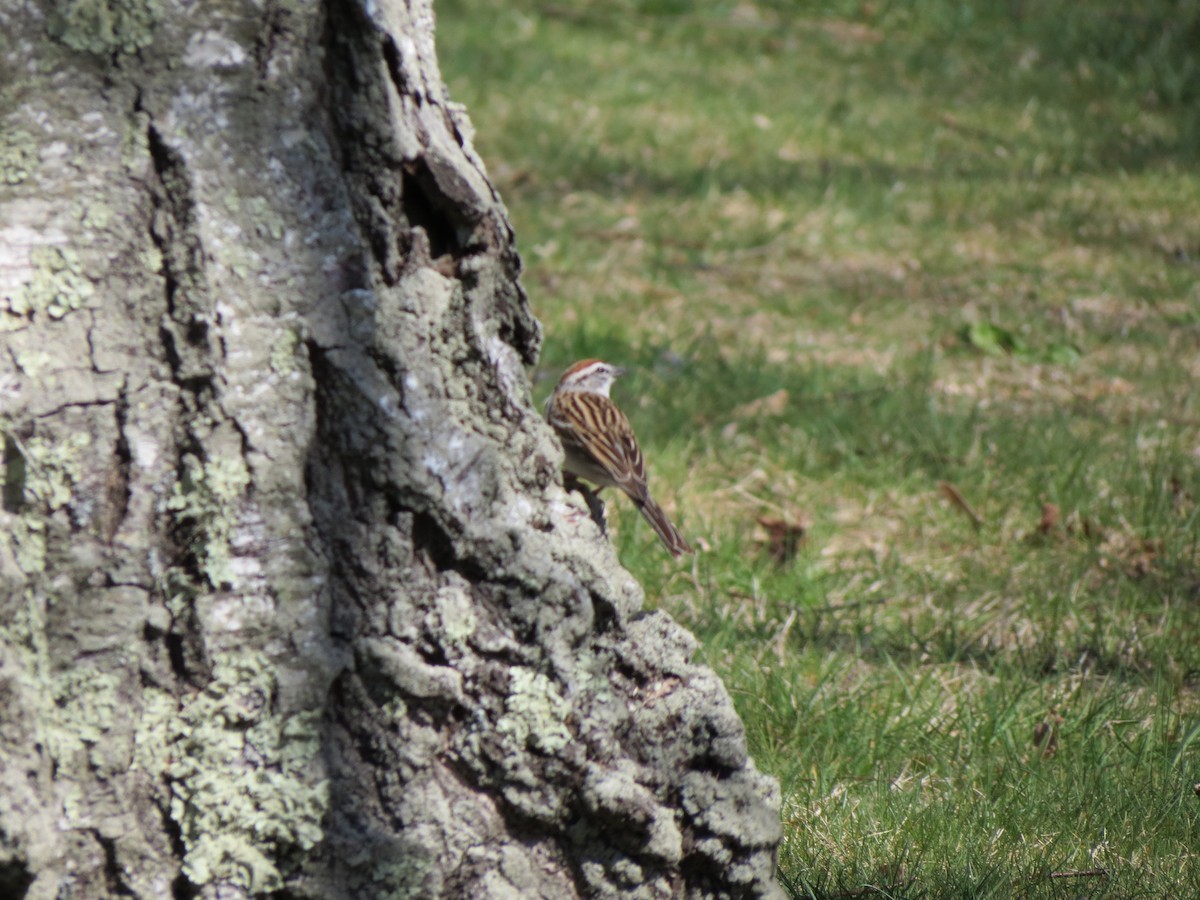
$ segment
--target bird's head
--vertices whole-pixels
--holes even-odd
[[[559,388],[563,390],[597,393],[607,397],[614,381],[626,371],[622,368],[611,365],[598,359],[587,359],[576,363],[566,370],[560,379]]]

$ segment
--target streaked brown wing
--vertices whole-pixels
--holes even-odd
[[[646,481],[643,457],[627,418],[611,400],[600,395],[580,392],[567,392],[559,396],[551,416],[551,424],[558,429],[563,440],[572,442],[603,469],[617,485],[635,498],[642,498],[646,492]]]

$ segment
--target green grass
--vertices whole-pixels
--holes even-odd
[[[514,218],[532,304],[547,328],[537,396],[577,357],[600,356],[634,369],[615,389],[646,447],[655,493],[703,549],[692,561],[673,563],[627,503],[609,503],[614,541],[650,599],[693,629],[736,700],[758,765],[780,778],[785,803],[781,879],[795,897],[1200,897],[1200,506],[1200,67],[1200,3],[1014,2],[548,2],[457,0],[437,4],[443,72],[477,125],[478,145]],[[794,556],[777,559],[763,518],[804,530]]]

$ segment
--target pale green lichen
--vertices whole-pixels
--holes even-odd
[[[530,668],[516,666],[512,671],[510,685],[511,692],[506,701],[505,713],[499,719],[496,727],[498,732],[509,737],[522,747],[529,746],[546,753],[554,753],[566,746],[573,738],[565,723],[571,705],[564,699],[550,679]]]
[[[448,640],[454,643],[463,643],[476,632],[478,622],[472,608],[471,598],[461,586],[448,584],[437,591],[437,615],[441,623],[441,629]]]
[[[44,570],[46,565],[46,549],[45,526],[43,522],[31,516],[14,516],[4,516],[7,521],[4,528],[0,529],[0,541],[7,545],[21,572],[27,575],[34,575]]]
[[[31,378],[38,379],[45,368],[56,362],[55,356],[43,349],[25,347],[13,351],[13,357],[19,369]]]
[[[296,351],[300,343],[300,334],[295,328],[285,327],[280,333],[273,345],[270,354],[270,366],[273,372],[281,377],[292,373],[296,368]]]
[[[427,895],[427,890],[422,890],[435,868],[432,860],[424,856],[413,853],[381,862],[374,866],[371,873],[371,896],[383,900],[400,900]]]
[[[174,485],[166,506],[196,538],[196,552],[201,569],[211,584],[217,588],[234,585],[229,541],[235,527],[238,507],[250,480],[249,473],[242,459],[226,457],[203,462],[193,455],[186,455],[183,460],[183,474],[181,480]]]
[[[85,462],[85,452],[92,442],[91,434],[78,430],[62,440],[52,441],[36,436],[22,442],[10,437],[18,454],[9,456],[6,468],[6,492],[17,486],[14,482],[19,481],[23,504],[54,512],[65,507],[71,501],[74,485],[82,479]]]
[[[80,221],[85,228],[97,230],[103,230],[107,228],[113,219],[114,214],[112,208],[98,200],[91,201],[83,208]]]
[[[132,174],[140,171],[148,154],[148,127],[150,120],[149,116],[144,112],[129,116],[124,119],[124,129],[121,134],[119,145],[119,156],[122,167]],[[152,268],[147,271],[157,271]]]
[[[111,728],[119,705],[117,690],[119,680],[114,674],[81,667],[73,667],[55,675],[52,694],[62,722],[70,724],[70,737],[72,746],[99,743]]]
[[[40,671],[45,664],[45,655],[48,650],[45,640],[45,620],[44,611],[34,592],[27,588],[22,595],[22,603],[12,603],[6,616],[0,619],[0,641],[8,651],[20,657],[19,669],[26,671]]]
[[[151,244],[145,244],[136,256],[137,260],[137,264],[141,271],[150,274],[157,274],[162,272],[164,267],[162,251],[157,247]]]
[[[161,5],[155,0],[59,0],[47,26],[50,36],[72,49],[107,56],[117,52],[134,53],[152,43],[154,31],[162,14]]]
[[[28,178],[37,162],[37,146],[32,134],[22,129],[12,129],[0,128],[0,183],[11,185],[20,184]]]
[[[225,263],[232,275],[239,280],[249,279],[255,271],[255,262],[252,258],[255,254],[243,244],[233,244],[225,249]]]
[[[80,430],[62,440],[52,441],[36,435],[22,441],[13,432],[4,433],[3,474],[3,495],[6,508],[0,539],[23,574],[30,575],[43,571],[46,564],[46,514],[65,508],[71,501],[75,487],[83,477],[86,453],[91,444],[91,434]]]
[[[52,246],[38,246],[31,251],[30,261],[34,268],[34,276],[5,300],[6,311],[14,315],[30,318],[43,313],[53,319],[61,319],[73,311],[82,308],[95,292],[95,287],[87,276],[77,253],[72,248]]]
[[[143,688],[141,700],[142,705],[134,734],[133,766],[157,779],[166,771],[170,757],[169,740],[173,733],[173,725],[180,707],[178,699],[167,691],[148,685]]]
[[[408,715],[408,705],[397,695],[392,695],[389,699],[385,700],[381,707],[381,711],[386,718],[390,721],[397,724],[404,722]]]
[[[185,850],[183,872],[195,886],[225,881],[256,895],[282,888],[279,861],[289,850],[307,851],[323,839],[322,821],[329,803],[328,781],[311,781],[310,765],[320,750],[319,711],[310,711],[285,718],[271,707],[276,685],[268,660],[263,654],[229,653],[215,655],[212,682],[183,706],[173,722],[170,816],[179,826]]]
[[[91,764],[95,769],[103,754],[93,754],[93,749],[100,745],[110,731],[122,705],[118,692],[119,680],[114,674],[84,667],[74,667],[54,675],[51,683],[52,715],[47,718],[44,740],[51,756],[63,765],[79,752],[87,752]]]
[[[260,196],[245,198],[244,205],[250,221],[254,222],[255,230],[258,236],[277,242],[283,238],[285,230],[285,223],[277,211],[274,203]]]
[[[21,655],[20,669],[28,674],[27,685],[33,688],[25,697],[36,707],[35,724],[39,743],[59,767],[93,767],[105,757],[103,752],[106,740],[122,708],[118,690],[120,683],[118,675],[81,664],[54,672],[47,632],[46,597],[32,590],[25,590],[22,604],[13,606],[0,631],[0,638],[9,651]],[[73,808],[71,795],[63,795],[63,811],[70,819]]]
[[[171,566],[164,571],[158,584],[164,599],[164,606],[172,622],[185,619],[193,609],[198,592],[197,587],[183,567]]]

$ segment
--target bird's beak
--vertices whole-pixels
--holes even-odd
[[[624,375],[628,370],[623,367],[614,367],[613,372],[614,377],[619,377]]]

